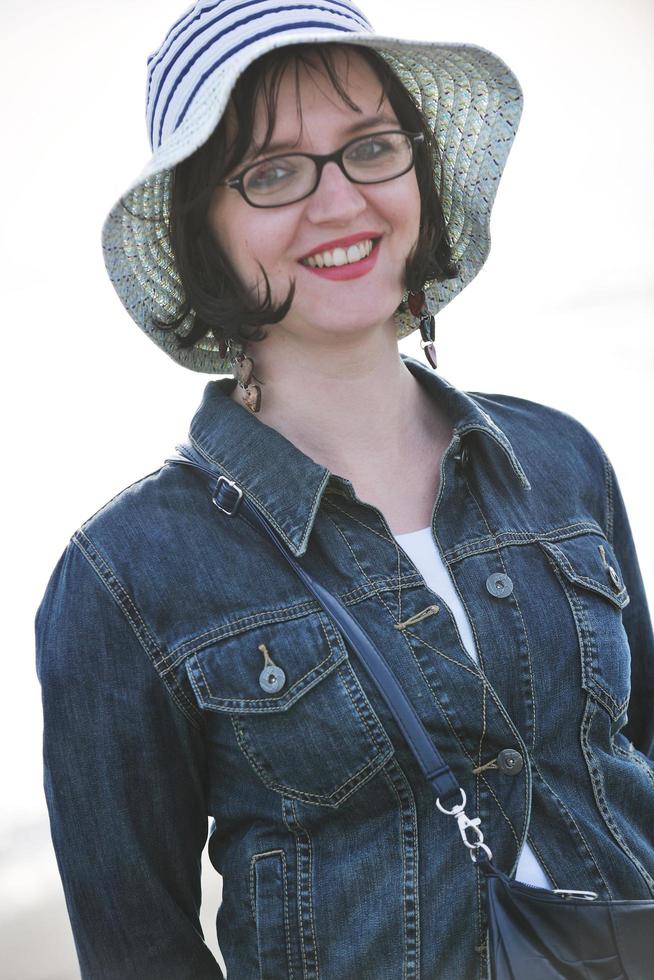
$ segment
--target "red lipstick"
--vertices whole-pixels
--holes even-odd
[[[314,247],[308,252],[301,256],[299,260],[305,259],[320,252],[330,250],[339,247],[346,248],[350,245],[355,244],[363,240],[370,239],[374,240],[381,237],[381,233],[374,231],[365,231],[338,239],[328,241]]]
[[[324,267],[320,268],[301,264],[301,268],[312,274],[319,276],[325,279],[337,281],[350,280],[364,276],[368,273],[375,267],[379,253],[381,239],[378,239],[373,245],[370,255],[363,259],[353,263],[349,263],[341,266]]]

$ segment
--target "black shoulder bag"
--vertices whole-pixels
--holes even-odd
[[[190,445],[176,446],[179,455],[165,461],[193,466],[209,477],[209,490],[217,510],[230,517],[240,516],[249,526],[270,538],[340,630],[393,715],[427,780],[434,787],[438,811],[456,819],[463,843],[485,875],[490,980],[647,980],[654,977],[654,900],[600,900],[594,892],[557,889],[553,891],[518,882],[496,868],[480,827],[480,818],[471,819],[465,814],[466,795],[431,739],[395,675],[367,635],[341,602],[312,578],[288,550],[286,545],[234,482],[212,470]]]

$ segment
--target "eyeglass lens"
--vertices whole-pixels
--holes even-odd
[[[244,192],[253,205],[272,206],[291,203],[311,193],[317,184],[317,166],[311,158],[301,154],[289,154],[261,161],[246,172],[243,182]],[[349,178],[356,182],[371,183],[385,181],[400,175],[411,168],[413,152],[411,140],[404,134],[398,132],[375,133],[350,143],[343,155],[343,166]]]

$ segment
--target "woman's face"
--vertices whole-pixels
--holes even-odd
[[[294,204],[264,209],[250,206],[236,189],[220,186],[213,193],[208,214],[209,225],[239,276],[257,302],[265,297],[265,283],[257,262],[267,270],[275,306],[286,298],[292,277],[296,279],[296,291],[289,314],[273,328],[326,340],[329,335],[342,335],[392,323],[392,316],[403,295],[405,262],[418,237],[421,202],[414,168],[398,178],[375,185],[352,184],[333,161],[326,165],[314,194]],[[287,70],[281,80],[273,142],[283,141],[293,145],[289,152],[331,153],[353,137],[391,128],[402,128],[386,97],[380,105],[381,85],[373,70],[357,52],[344,53],[339,49],[334,54],[334,67],[349,97],[363,110],[358,113],[341,100],[323,73],[299,65],[299,77],[302,137],[295,90],[295,73]],[[370,270],[353,278],[331,279],[317,274],[299,260],[324,249],[330,242],[349,237],[380,238],[375,262],[366,262]],[[260,96],[255,108],[254,141],[260,146],[266,129],[265,109]],[[349,127],[367,117],[380,117],[384,119],[352,134]],[[282,151],[271,149],[258,156],[247,157],[228,176],[239,171],[247,164]]]

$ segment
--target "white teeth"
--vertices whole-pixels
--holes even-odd
[[[350,246],[346,249],[338,247],[333,250],[315,254],[308,258],[301,260],[302,264],[320,268],[326,267],[339,266],[357,262],[369,255],[372,250],[373,242],[369,239]]]

